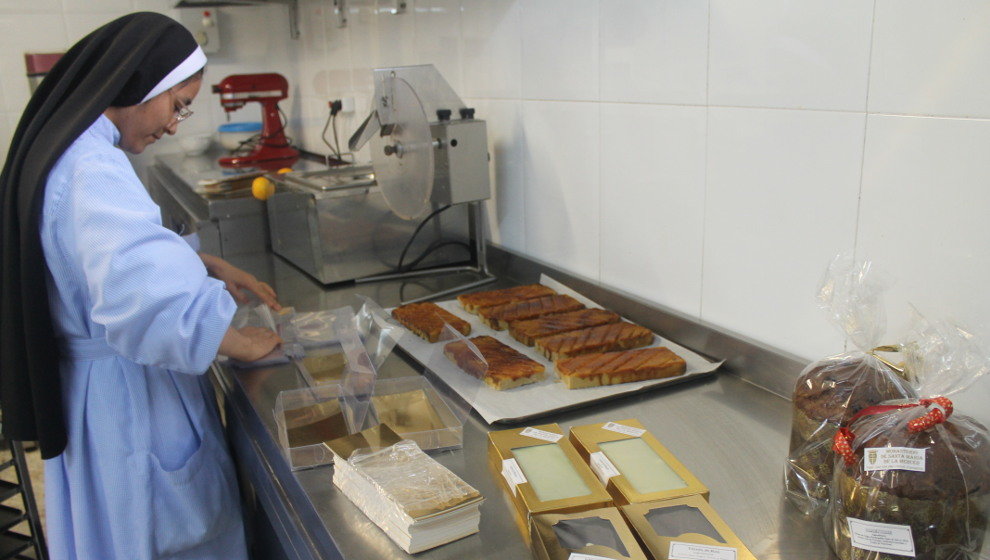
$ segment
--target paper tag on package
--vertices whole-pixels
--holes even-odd
[[[628,426],[612,422],[607,422],[601,427],[603,429],[635,437],[641,437],[647,430]]]
[[[501,473],[507,482],[515,497],[517,491],[517,485],[527,482],[526,478],[518,464],[514,458],[504,459]]]
[[[877,552],[912,557],[916,555],[910,526],[880,523],[851,518],[847,518],[852,545],[857,548]]]
[[[564,435],[529,427],[527,427],[520,432],[521,435],[554,443],[559,441]]]
[[[592,469],[604,485],[607,484],[608,480],[613,477],[621,474],[603,452],[599,452],[590,453],[589,461]]]
[[[737,552],[736,548],[672,541],[669,546],[668,555],[668,560],[737,560]]]
[[[864,471],[885,470],[902,470],[920,472],[925,472],[926,466],[925,448],[887,447],[880,448],[865,448],[864,453]]]

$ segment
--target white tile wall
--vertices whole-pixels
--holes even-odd
[[[522,43],[520,18],[521,4],[515,0],[496,0],[484,2],[473,2],[468,0],[462,3],[463,68],[464,84],[463,95],[471,97],[504,98],[518,99],[521,94],[521,47]]]
[[[812,359],[840,350],[844,341],[814,305],[815,289],[832,254],[853,248],[890,270],[895,282],[888,307],[894,322],[908,301],[985,327],[990,305],[980,282],[990,275],[990,226],[980,213],[987,205],[990,102],[990,6],[975,0],[807,0],[697,1],[679,0],[412,0],[406,14],[390,15],[387,0],[348,0],[349,26],[339,29],[329,0],[303,0],[303,38],[289,41],[286,7],[223,8],[224,51],[211,57],[205,86],[231,73],[277,71],[289,77],[294,95],[284,106],[300,130],[303,146],[319,148],[328,99],[353,95],[357,111],[338,118],[343,141],[367,115],[372,90],[371,69],[385,65],[435,62],[449,83],[488,121],[495,193],[487,208],[494,242]],[[5,141],[28,96],[21,55],[26,50],[60,50],[98,20],[139,8],[171,12],[170,0],[32,1],[0,0],[0,133]],[[211,130],[226,119],[208,90],[196,100],[197,115],[182,131]],[[232,115],[235,120],[259,119],[256,106]],[[987,382],[974,395],[990,398]]]
[[[707,85],[708,29],[708,3],[689,0],[609,0],[600,4],[601,101],[610,101],[703,105],[706,101]]]
[[[517,100],[488,100],[466,99],[466,103],[476,108],[476,117],[486,121],[489,141],[490,167],[490,178],[492,189],[492,197],[486,205],[489,231],[493,242],[509,249],[521,252],[526,252],[525,225],[525,186],[523,178],[523,167],[525,147],[521,117],[521,102]]]
[[[862,199],[859,221],[858,253],[883,263],[894,282],[888,294],[891,330],[898,333],[908,322],[907,303],[915,304],[923,314],[932,319],[950,319],[967,328],[985,343],[990,339],[990,299],[986,295],[986,279],[990,266],[990,231],[986,224],[986,209],[990,207],[990,163],[985,155],[990,142],[990,121],[892,116],[869,116]],[[990,419],[986,404],[990,399],[990,377],[983,377],[964,392],[951,397],[958,413],[973,415],[986,424]]]
[[[832,255],[853,249],[862,157],[864,115],[851,113],[755,109],[713,108],[709,111],[707,180],[702,307],[702,318],[803,356],[823,356],[842,350],[843,342],[823,320],[823,315],[815,306],[815,290],[825,267]]]
[[[706,139],[706,110],[702,107],[679,107],[633,104],[601,104],[601,273],[603,282],[695,316],[700,316],[704,215]]]
[[[329,41],[326,35],[326,19],[333,17],[332,9],[319,0],[307,0],[299,4],[299,17],[300,37],[296,45],[298,53],[296,60],[299,66],[298,78],[292,86],[294,91],[301,95],[328,98],[330,89],[327,65],[327,53]]]
[[[523,125],[525,140],[524,164],[526,249],[534,257],[568,270],[595,279],[599,277],[600,214],[599,209],[599,154],[598,150],[599,120],[598,105],[593,103],[524,101],[522,105]]]
[[[109,12],[113,13],[122,14],[130,12],[133,6],[132,0],[61,0],[63,12],[67,15],[71,14],[94,13],[101,14]]]
[[[462,61],[460,13],[460,0],[416,0],[413,10],[415,29],[415,41],[416,63],[429,63],[434,64],[450,85],[457,91],[463,91],[461,65]]]
[[[28,13],[0,15],[0,80],[3,90],[6,111],[20,114],[30,97],[23,54],[31,52],[60,52],[68,47],[64,19],[59,15],[50,15],[33,13]],[[35,5],[26,2],[25,7]]]
[[[990,3],[967,0],[950,0],[934,3],[918,0],[878,0],[870,81],[870,112],[981,117],[990,117],[990,73],[987,69],[990,58],[990,43],[987,39],[987,31],[990,27]]]
[[[873,2],[861,0],[807,0],[797,3],[787,0],[758,0],[747,2],[728,0],[711,0],[709,102],[716,105],[845,110],[865,110]]]
[[[70,46],[78,41],[96,29],[111,21],[120,17],[120,12],[106,11],[99,12],[90,10],[88,11],[80,11],[72,13],[66,13],[64,17],[66,30],[66,44]]]
[[[903,324],[908,318],[906,303],[911,302],[926,314],[949,314],[971,328],[990,333],[990,299],[985,294],[987,273],[990,269],[990,236],[986,215],[990,202],[990,158],[986,157],[990,139],[990,121],[889,116],[870,116],[868,124],[862,198],[859,220],[858,253],[883,263],[896,280],[890,290],[892,326]]]
[[[416,63],[415,25],[414,6],[412,1],[408,2],[409,8],[403,13],[392,13],[396,2],[387,0],[380,0],[377,7],[374,24],[377,32],[377,56],[374,62],[376,67],[410,65]]]
[[[35,1],[15,0],[0,0],[0,14],[12,14],[16,15],[32,13],[35,14],[41,13],[46,14],[60,14],[62,10],[61,0],[39,0]]]
[[[522,96],[528,99],[559,100],[599,100],[599,37],[598,0],[529,0],[522,3]]]

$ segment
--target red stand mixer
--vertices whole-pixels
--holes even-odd
[[[279,116],[278,101],[288,97],[288,81],[281,75],[273,72],[263,74],[241,74],[228,76],[212,87],[212,92],[220,95],[220,103],[228,114],[241,108],[248,102],[257,102],[262,105],[263,125],[261,135],[250,153],[218,158],[219,165],[229,167],[258,167],[270,169],[292,165],[299,158],[299,152],[290,146],[284,132],[284,124]]]

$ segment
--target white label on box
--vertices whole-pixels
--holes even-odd
[[[571,553],[566,560],[612,560],[610,558],[594,555],[584,554],[578,553]]]
[[[558,434],[530,427],[527,427],[519,433],[521,435],[554,443],[560,440],[563,436],[562,434]]]
[[[669,560],[737,560],[737,552],[736,548],[672,541],[669,546],[668,557]]]
[[[621,474],[607,457],[601,451],[590,454],[590,466],[603,484],[607,484],[608,479]]]
[[[647,430],[628,426],[612,422],[608,422],[602,426],[603,429],[635,437],[641,437]]]
[[[865,448],[864,453],[864,471],[885,470],[901,470],[921,472],[926,472],[926,448],[888,447],[880,448]]]
[[[914,557],[915,553],[914,543],[910,525],[887,524],[856,519],[851,517],[847,519],[853,547],[883,553]]]
[[[517,492],[517,485],[528,482],[520,467],[514,458],[504,459],[501,473],[508,483],[510,488],[515,496]]]

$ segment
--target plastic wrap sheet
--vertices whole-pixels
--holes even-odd
[[[887,400],[916,397],[916,390],[902,375],[895,363],[903,360],[900,344],[879,348],[887,331],[886,314],[883,299],[887,283],[869,261],[857,262],[842,254],[830,263],[819,289],[818,304],[829,320],[842,332],[853,351],[824,358],[808,365],[799,375],[792,398],[793,408],[790,447],[784,470],[785,496],[804,514],[821,514],[827,504],[833,469],[831,454],[832,438],[841,425],[862,409]]]
[[[327,326],[323,328],[333,340],[333,346],[311,347],[305,351],[305,358],[295,359],[296,365],[310,386],[281,392],[276,398],[275,418],[279,429],[280,443],[293,469],[312,467],[333,462],[332,454],[324,442],[365,429],[377,377],[377,373],[356,330],[353,311],[349,306],[322,313],[322,320]],[[319,363],[330,372],[341,371],[337,383],[321,383],[313,377]]]
[[[408,516],[406,524],[414,520],[425,519],[476,501],[481,496],[476,490],[426,454],[412,440],[404,440],[394,445],[380,450],[363,449],[355,451],[347,461],[352,473],[370,483],[375,491],[374,495],[361,495],[362,503],[354,502],[372,519],[384,518],[398,512]]]
[[[386,360],[391,353],[395,345],[397,337],[396,333],[402,328],[397,322],[391,319],[390,315],[373,300],[367,297],[358,295],[362,303],[354,318],[354,325],[365,346],[367,352],[373,364],[377,368]]]
[[[467,374],[451,361],[436,359],[436,349],[441,343],[431,344],[404,329],[396,333],[399,345],[465,400],[469,400],[487,423],[515,422],[590,403],[665,385],[673,384],[713,373],[723,362],[713,362],[663,337],[655,336],[652,346],[665,346],[687,361],[686,373],[678,377],[572,390],[568,389],[555,378],[553,364],[532,347],[528,347],[517,341],[506,331],[495,331],[484,325],[477,316],[467,312],[454,300],[438,302],[439,306],[470,323],[472,327],[471,336],[487,335],[493,337],[546,367],[547,376],[543,381],[501,391],[477,383],[477,378]],[[589,307],[602,307],[568,287],[544,275],[539,282],[563,294],[570,295]]]
[[[249,326],[266,328],[278,333],[283,340],[272,352],[255,361],[245,362],[231,358],[229,361],[231,365],[241,368],[251,368],[266,367],[288,363],[291,359],[303,356],[303,350],[296,340],[296,332],[291,322],[295,311],[290,307],[284,308],[279,312],[273,312],[265,303],[256,305],[247,305],[239,307],[232,321],[231,326],[238,329]]]

